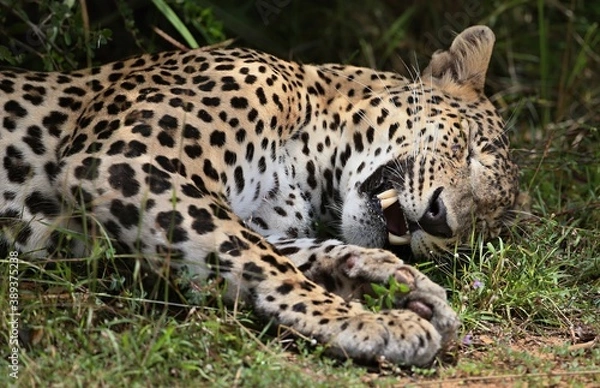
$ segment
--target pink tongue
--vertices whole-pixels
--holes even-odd
[[[393,204],[383,211],[387,224],[387,228],[389,232],[395,235],[400,236],[405,235],[408,231],[406,226],[406,222],[398,201]]]

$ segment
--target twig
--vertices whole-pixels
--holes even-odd
[[[159,28],[155,26],[152,27],[157,34],[180,50],[187,51],[190,49],[175,39]]]
[[[91,54],[89,49],[87,45],[89,41],[90,33],[89,17],[87,9],[87,5],[85,0],[80,0],[80,4],[82,16],[83,28],[85,44],[86,48],[86,60],[87,68],[91,68],[92,66]]]

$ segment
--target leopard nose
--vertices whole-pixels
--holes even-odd
[[[439,187],[434,192],[431,198],[430,198],[428,206],[425,212],[418,221],[418,224],[422,230],[432,235],[439,237],[449,238],[453,236],[452,230],[448,224],[447,219],[447,209],[440,195],[443,190],[443,187]]]

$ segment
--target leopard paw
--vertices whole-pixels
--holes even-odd
[[[329,345],[328,352],[339,357],[350,358],[361,361],[373,362],[383,359],[396,364],[421,366],[429,364],[441,349],[444,343],[444,339],[435,326],[427,320],[408,310],[389,310],[375,314],[366,312],[352,317],[339,318],[329,328],[336,332],[329,339],[321,338]]]

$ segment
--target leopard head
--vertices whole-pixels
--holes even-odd
[[[366,246],[408,245],[416,256],[439,255],[452,249],[455,244],[465,240],[473,228],[493,237],[513,217],[515,208],[521,203],[518,187],[518,168],[511,159],[505,124],[483,92],[485,79],[495,39],[493,32],[486,26],[475,26],[467,29],[457,36],[448,50],[436,52],[425,70],[411,83],[387,89],[391,121],[381,132],[389,135],[381,140],[386,142],[391,156],[354,180],[348,193],[342,214],[342,234],[347,241]]]

